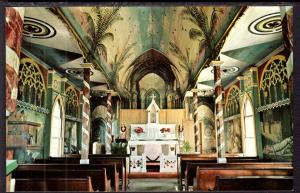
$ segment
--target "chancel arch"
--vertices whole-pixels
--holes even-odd
[[[61,96],[57,96],[53,104],[51,116],[51,122],[50,141],[50,156],[53,157],[61,157],[63,154],[63,149],[64,125],[65,119],[64,121],[65,116],[64,109],[63,100]]]

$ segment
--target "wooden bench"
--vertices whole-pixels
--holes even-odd
[[[292,190],[293,188],[293,177],[291,176],[243,176],[231,177],[217,176],[216,181],[216,186],[215,190],[237,190],[241,191],[248,190]]]
[[[127,179],[126,159],[128,156],[128,155],[108,154],[89,154],[89,160],[90,164],[95,164],[112,163],[116,163],[117,171],[118,171],[120,180],[122,184],[122,190],[125,191],[126,191],[127,183],[128,177]],[[79,163],[81,158],[77,156],[72,156],[74,157],[51,157],[47,160],[45,160],[45,162],[50,163],[64,163],[68,164],[73,163]]]
[[[179,186],[179,190],[182,190],[183,185],[183,181],[185,173],[187,163],[190,162],[208,163],[217,163],[217,158],[215,157],[206,157],[202,155],[198,154],[177,154],[177,168],[178,166],[177,173],[177,178]]]
[[[216,180],[217,176],[233,176],[231,177],[238,176],[292,176],[293,174],[293,167],[279,168],[249,168],[239,167],[217,168],[203,168],[197,167],[196,180],[195,178],[196,183],[194,186],[196,191],[203,191],[214,190],[216,186]]]
[[[93,190],[106,191],[110,191],[111,189],[110,180],[107,179],[106,170],[105,168],[100,169],[98,168],[91,168],[75,167],[81,165],[74,165],[70,167],[64,167],[68,165],[43,164],[22,164],[12,173],[12,177],[16,179],[31,179],[54,178],[58,177],[63,178],[84,178],[90,175],[91,179]]]
[[[15,186],[15,191],[80,191],[93,192],[92,184],[91,182],[91,178],[89,177],[85,177],[87,178],[53,178],[43,179],[39,178],[29,179],[16,179]]]
[[[123,192],[124,190],[125,192],[127,187],[128,181],[126,164],[126,160],[128,156],[129,155],[108,154],[110,155],[104,154],[90,154],[89,156],[90,162],[91,164],[110,163],[116,163],[117,171],[119,172],[119,176],[121,183]]]
[[[118,187],[121,181],[122,184],[122,191],[126,191],[127,178],[126,177],[126,157],[124,154],[123,156],[117,155],[104,155],[100,154],[98,155],[89,155],[89,160],[90,164],[88,165],[103,164],[115,164],[118,175]],[[50,158],[42,160],[35,160],[35,163],[56,164],[60,163],[61,164],[67,165],[74,164],[79,164],[81,158],[79,157],[50,157]],[[109,173],[112,172],[107,170],[107,173],[109,180],[114,173]],[[120,188],[115,186],[114,186],[117,191]],[[113,184],[114,183],[115,179],[111,179]]]
[[[189,162],[188,164],[187,162],[186,169],[184,179],[185,185],[185,189],[188,190],[189,186],[193,186],[193,180],[196,176],[197,167],[204,168],[227,168],[234,167],[253,168],[281,168],[292,167],[292,163],[288,162],[250,162],[230,163],[205,163]]]

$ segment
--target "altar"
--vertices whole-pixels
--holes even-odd
[[[176,132],[176,124],[160,124],[158,119],[159,108],[156,103],[155,104],[154,95],[150,104],[147,109],[148,117],[148,122],[145,124],[130,124],[130,138],[128,142],[128,153],[132,159],[130,163],[131,172],[146,172],[145,167],[147,162],[160,162],[160,172],[176,172],[177,164],[176,159],[176,155],[179,150],[178,140]]]

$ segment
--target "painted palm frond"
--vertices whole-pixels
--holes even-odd
[[[126,47],[123,49],[121,53],[117,53],[114,58],[114,60],[111,65],[111,71],[109,74],[108,81],[109,83],[113,88],[120,89],[118,85],[119,75],[120,70],[124,67],[124,63],[132,54],[131,50],[136,44],[137,43],[134,43],[130,44]]]
[[[95,39],[95,28],[94,21],[92,17],[89,13],[84,12],[83,14],[84,14],[87,20],[87,29],[86,27],[87,32],[91,37],[91,39]]]
[[[192,40],[203,37],[203,32],[200,30],[195,28],[191,28],[189,32],[189,35],[190,39],[194,39]]]
[[[123,50],[120,54],[118,53],[115,55],[114,60],[112,64],[112,71],[116,76],[120,70],[124,67],[124,63],[132,54],[132,52],[130,52],[132,48],[137,44],[135,43],[133,43],[129,45],[123,49]]]
[[[107,49],[103,43],[104,40],[109,39],[114,40],[114,36],[112,32],[108,32],[109,27],[115,22],[119,20],[122,20],[122,18],[119,14],[120,7],[110,9],[106,8],[98,7],[93,7],[91,10],[92,14],[88,13],[85,13],[87,20],[88,24],[87,33],[90,35],[92,44],[92,48],[91,52],[93,53],[97,50],[99,53],[103,53],[106,57],[107,53]]]
[[[197,28],[191,28],[189,31],[189,35],[190,39],[199,41],[199,51],[203,50],[205,47],[209,52],[213,51],[213,37],[215,26],[217,22],[218,18],[218,14],[217,13],[218,11],[222,13],[224,13],[223,12],[214,8],[211,14],[210,21],[208,19],[207,15],[203,9],[204,8],[198,7],[186,7],[182,10],[181,15],[183,19],[188,20],[197,26]]]
[[[189,56],[189,52],[187,48],[186,50],[186,54],[185,56],[183,52],[175,42],[169,42],[170,47],[169,48],[172,54],[178,59],[180,60],[179,65],[188,72],[192,71],[191,70],[191,66]]]

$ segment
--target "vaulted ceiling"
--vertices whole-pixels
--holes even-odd
[[[211,7],[207,6],[188,8],[182,6],[170,7],[165,6],[157,7],[151,6],[145,7],[141,6],[135,7],[131,6],[118,8],[108,7],[65,7],[56,8],[36,7],[26,7],[25,12],[23,39],[22,47],[24,52],[34,56],[47,65],[54,68],[63,75],[67,75],[78,86],[82,85],[81,66],[84,57],[96,67],[92,70],[91,83],[92,89],[103,89],[112,88],[119,92],[128,91],[129,82],[138,81],[149,73],[154,73],[160,76],[165,82],[170,83],[176,80],[179,84],[179,89],[184,92],[198,81],[202,88],[212,86],[213,76],[211,67],[207,67],[207,60],[212,59],[219,54],[224,63],[223,68],[226,75],[224,80],[228,82],[240,73],[248,66],[256,63],[275,49],[280,46],[282,41],[280,17],[280,6],[258,7],[248,7],[228,6],[224,7],[218,6]],[[219,50],[214,49],[226,35],[227,37],[225,43]],[[263,21],[269,25],[264,25]]]

